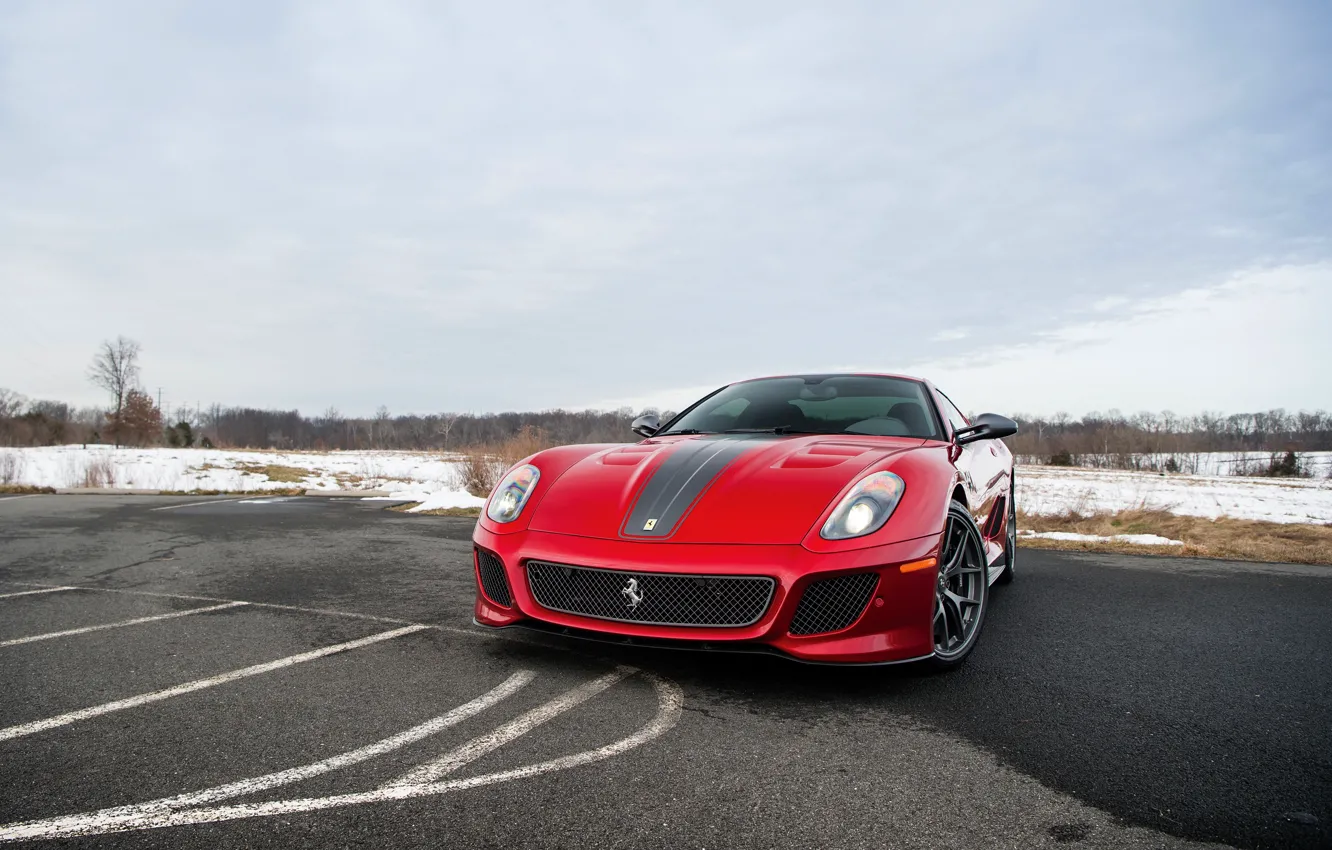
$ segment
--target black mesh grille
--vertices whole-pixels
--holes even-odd
[[[749,625],[760,619],[768,607],[776,583],[771,577],[741,577],[649,573],[579,567],[534,561],[527,563],[527,575],[531,591],[538,603],[551,610],[603,619],[655,625],[733,627]]]
[[[505,607],[510,607],[512,603],[512,597],[503,565],[498,557],[482,549],[477,549],[478,572],[482,589],[485,595],[493,602]]]
[[[852,625],[864,611],[878,582],[878,575],[873,572],[841,576],[817,581],[807,587],[798,605],[789,630],[791,635],[811,635],[838,631]]]

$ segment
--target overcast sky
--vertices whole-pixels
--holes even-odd
[[[931,376],[970,411],[1219,410],[1332,407],[1332,9],[1326,2],[747,3],[255,2],[143,3],[8,0],[0,5],[0,384],[32,397],[99,402],[84,373],[99,340],[123,333],[143,343],[143,383],[168,400],[368,413],[383,403],[393,412],[683,404],[699,391],[752,375],[847,368]]]

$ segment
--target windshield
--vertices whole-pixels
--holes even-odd
[[[939,426],[921,383],[907,379],[852,375],[822,375],[763,379],[730,385],[699,402],[672,421],[659,435],[687,431],[714,433],[742,430],[775,430],[788,433],[851,434],[941,439]]]

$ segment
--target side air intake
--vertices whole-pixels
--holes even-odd
[[[497,556],[485,550],[476,548],[477,570],[482,592],[491,602],[507,608],[512,606],[512,595],[502,562]]]
[[[836,632],[851,626],[865,610],[878,583],[879,576],[873,572],[833,577],[812,582],[804,591],[789,629],[790,635],[803,636]]]

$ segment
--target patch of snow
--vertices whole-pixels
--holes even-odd
[[[465,492],[450,491],[431,494],[424,499],[421,504],[412,508],[407,512],[416,512],[452,508],[465,508],[480,507],[485,503],[485,499],[473,496]]]
[[[1143,545],[1183,545],[1182,541],[1173,540],[1165,537],[1149,534],[1131,534],[1107,536],[1092,535],[1068,532],[1043,532],[1019,531],[1019,538],[1032,538],[1082,542],[1120,542]]]

